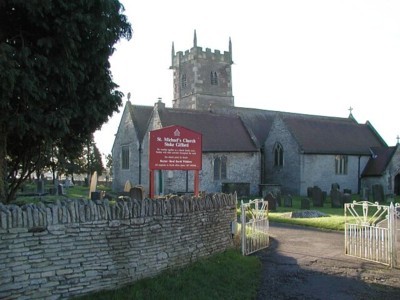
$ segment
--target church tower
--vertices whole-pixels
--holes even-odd
[[[173,79],[174,91],[173,108],[179,108],[205,110],[214,107],[219,107],[234,106],[234,98],[232,94],[232,84],[231,65],[233,64],[232,57],[232,44],[229,38],[229,51],[224,51],[223,55],[218,49],[213,52],[209,48],[203,49],[197,46],[197,40],[196,31],[194,31],[193,47],[183,53],[182,51],[175,53],[174,44],[172,44],[172,51],[171,55],[172,61],[171,69],[173,70]]]

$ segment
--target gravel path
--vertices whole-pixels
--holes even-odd
[[[390,269],[386,266],[350,257],[344,254],[344,233],[340,232],[324,231],[298,226],[279,224],[270,224],[271,240],[270,247],[255,254],[260,257],[263,264],[263,275],[262,284],[257,299],[333,299],[337,300],[352,299],[369,299],[373,300],[384,299],[400,299],[400,268]]]

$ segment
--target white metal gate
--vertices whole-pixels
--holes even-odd
[[[397,222],[400,213],[398,204],[394,205],[386,206],[366,201],[362,201],[358,202],[354,201],[353,203],[346,203],[344,207],[345,219],[345,253],[350,256],[358,257],[359,258],[384,264],[393,267],[397,267],[397,252],[398,248],[397,241],[397,232],[398,234]]]
[[[269,243],[269,231],[268,208],[268,201],[256,199],[248,202],[249,203],[244,203],[241,200],[241,246],[243,255],[248,255],[262,249],[268,247]]]

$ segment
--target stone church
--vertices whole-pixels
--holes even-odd
[[[200,191],[213,192],[230,192],[237,191],[239,195],[262,195],[265,191],[279,189],[283,194],[306,195],[308,187],[317,186],[328,193],[332,184],[337,183],[342,189],[349,189],[354,193],[358,193],[365,187],[369,188],[376,183],[382,184],[386,194],[400,193],[400,152],[397,146],[389,147],[370,123],[359,124],[351,114],[346,118],[310,115],[240,107],[235,106],[232,91],[232,44],[229,38],[228,51],[221,52],[217,50],[203,49],[197,45],[197,38],[195,31],[192,49],[182,52],[176,52],[172,43],[171,66],[173,73],[173,93],[172,108],[168,107],[160,100],[152,106],[144,106],[127,102],[121,119],[112,150],[113,160],[113,191],[122,191],[127,181],[132,185],[141,185],[148,194],[149,182],[149,131],[173,125],[182,126],[202,134],[202,169],[200,173]],[[157,195],[193,192],[194,175],[192,171],[159,170],[155,172],[155,190]]]

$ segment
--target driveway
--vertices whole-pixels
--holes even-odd
[[[390,269],[383,265],[350,257],[344,254],[344,232],[327,231],[285,224],[270,223],[271,242],[270,247],[255,254],[260,258],[263,264],[263,273],[262,284],[257,299],[332,299],[338,300],[347,299],[400,299],[400,269]]]

